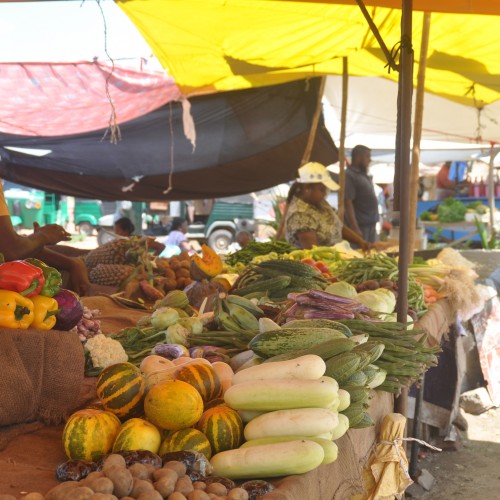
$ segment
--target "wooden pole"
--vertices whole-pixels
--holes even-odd
[[[345,144],[346,130],[347,112],[348,90],[348,61],[347,57],[343,57],[342,88],[341,122],[339,145],[339,184],[340,188],[338,194],[338,216],[342,222],[344,219],[344,214],[345,206],[344,208],[345,196]]]
[[[408,238],[409,254],[409,262],[413,261],[415,245],[416,219],[419,183],[420,144],[421,140],[424,105],[425,83],[426,65],[429,42],[430,25],[431,13],[424,12],[423,22],[418,74],[417,81],[413,135],[413,141],[411,171],[409,207],[409,234]]]
[[[489,235],[489,239],[494,234],[495,230],[495,194],[494,171],[494,161],[498,151],[495,150],[495,143],[491,143],[490,156],[489,166],[488,185],[488,201],[490,212]]]
[[[321,76],[320,86],[318,92],[318,97],[315,110],[313,115],[310,132],[308,138],[305,150],[302,158],[300,166],[301,166],[308,162],[311,154],[315,139],[320,116],[322,109],[322,99],[324,92],[326,81],[326,76]]]
[[[400,152],[400,218],[398,278],[397,319],[401,322],[406,322],[408,305],[408,244],[409,210],[410,164],[411,119],[413,80],[413,59],[412,36],[412,0],[402,0],[401,37],[401,52],[399,77],[401,81],[400,89],[401,93],[398,112],[402,118],[397,122],[401,125],[400,140],[395,146]],[[395,400],[395,411],[407,416],[407,391],[403,391],[402,395]]]

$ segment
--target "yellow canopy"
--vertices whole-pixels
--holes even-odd
[[[266,0],[116,0],[148,42],[163,66],[186,94],[223,91],[276,84],[292,80],[327,74],[340,74],[342,70],[342,56],[349,56],[349,74],[361,76],[374,75],[397,79],[397,74],[387,71],[385,57],[360,10],[353,1],[327,2],[305,2]],[[425,90],[461,103],[479,107],[500,99],[500,16],[446,13],[432,13],[430,44]],[[381,7],[367,7],[388,48],[396,46],[400,38],[400,10]],[[416,1],[417,5],[432,4],[433,9],[457,6],[458,11],[486,12],[490,14],[500,14],[500,2],[473,0],[437,0],[432,2]],[[423,14],[418,10],[413,16],[415,57],[417,62]],[[401,0],[371,0],[367,4],[401,5]]]

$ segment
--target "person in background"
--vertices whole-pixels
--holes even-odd
[[[368,170],[371,160],[371,150],[367,147],[362,145],[358,145],[353,148],[351,155],[351,165],[346,169],[345,188],[345,221],[347,226],[366,241],[372,243],[377,241],[376,226],[379,221],[378,202],[373,183],[372,177],[368,175]]]
[[[252,235],[249,231],[241,230],[236,234],[235,241],[229,245],[228,250],[229,253],[235,252],[247,246],[250,242],[254,240]]]
[[[299,177],[291,187],[288,195],[285,216],[285,228],[286,238],[288,242],[302,249],[310,249],[313,245],[322,246],[331,246],[338,243],[344,239],[365,249],[369,249],[370,245],[360,236],[342,224],[336,212],[326,201],[327,190],[338,190],[339,186],[331,177],[329,171],[322,164],[311,162],[306,164],[299,169]]]
[[[55,224],[50,224],[42,226],[35,222],[33,233],[27,236],[18,235],[12,225],[9,211],[3,193],[3,189],[0,181],[0,252],[4,257],[6,261],[22,260],[30,257],[34,257],[59,270],[69,271],[69,282],[68,287],[80,295],[85,295],[89,290],[90,284],[86,267],[82,259],[69,257],[49,249],[48,246],[57,244],[62,241],[69,241],[72,237],[62,226]]]
[[[186,234],[188,230],[188,224],[187,220],[180,217],[177,217],[172,220],[171,229],[164,241],[165,249],[159,256],[170,256],[176,253],[172,254],[173,246],[177,254],[183,251],[187,252],[190,254],[195,253],[188,239]]]
[[[134,225],[129,218],[123,217],[115,221],[114,226],[114,233],[119,236],[127,238],[133,236],[135,229]],[[157,241],[153,238],[147,236],[147,245],[148,249],[152,251],[156,255],[160,255],[163,250],[165,249],[165,245]]]
[[[133,235],[135,228],[134,224],[132,223],[130,219],[126,217],[122,217],[114,222],[114,233],[120,236],[129,237]]]

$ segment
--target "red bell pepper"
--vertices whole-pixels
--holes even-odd
[[[45,278],[42,269],[35,266],[24,261],[11,261],[0,264],[0,289],[14,291],[26,297],[31,297],[39,294],[45,282]]]

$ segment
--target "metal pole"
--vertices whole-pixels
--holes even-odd
[[[408,241],[409,217],[409,192],[411,173],[410,155],[412,98],[413,84],[413,59],[412,36],[412,0],[402,0],[401,37],[401,52],[399,77],[401,81],[400,89],[401,95],[398,103],[400,107],[399,111],[401,118],[399,123],[401,127],[400,139],[395,148],[400,150],[400,211],[398,281],[397,318],[399,322],[406,322],[408,305]],[[407,393],[405,389],[400,397],[396,399],[395,404],[396,411],[406,416],[407,412]]]
[[[347,111],[348,89],[348,61],[347,57],[343,57],[342,88],[341,122],[339,145],[339,185],[340,187],[338,197],[338,216],[342,222],[344,219],[344,214],[345,206],[344,208],[345,194],[345,145],[346,129]]]
[[[425,374],[423,374],[420,382],[420,386],[417,390],[415,401],[415,405],[413,421],[413,428],[412,437],[416,439],[420,439],[420,420],[422,403],[423,399],[424,387]],[[417,468],[419,445],[417,441],[413,441],[411,445],[411,451],[409,467],[409,473],[411,478],[415,479],[417,475]]]
[[[495,195],[494,172],[494,162],[496,155],[499,152],[494,149],[496,143],[491,143],[490,156],[489,166],[488,185],[488,201],[490,212],[489,237],[493,236],[495,229]]]

